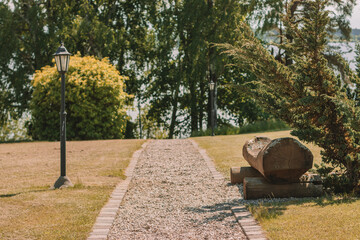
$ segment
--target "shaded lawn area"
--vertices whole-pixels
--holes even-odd
[[[60,175],[60,142],[45,142],[0,144],[0,239],[85,239],[91,230],[96,218],[102,207],[107,201],[116,184],[125,179],[124,172],[131,159],[133,152],[140,148],[144,140],[103,140],[99,141],[81,141],[67,142],[67,175],[75,186],[74,188],[53,190],[49,189]]]
[[[295,199],[287,202],[267,204],[262,202],[258,205],[248,205],[249,209],[260,223],[266,233],[268,238],[276,240],[283,239],[360,239],[360,199],[347,196],[326,196],[319,198]],[[228,180],[230,179],[229,172],[230,167],[249,166],[242,156],[242,148],[246,141],[256,136],[265,136],[273,139],[283,137],[292,137],[289,131],[280,131],[276,132],[257,133],[236,135],[192,138],[198,143],[201,148],[206,149],[207,153],[214,161],[217,168]],[[305,144],[312,152],[314,156],[314,163],[321,163],[320,148],[311,144]]]

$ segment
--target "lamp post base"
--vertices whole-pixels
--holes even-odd
[[[67,176],[60,176],[54,184],[52,188],[51,186],[51,189],[56,189],[69,187],[73,187],[73,185],[70,180]]]

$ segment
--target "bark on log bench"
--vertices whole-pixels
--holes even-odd
[[[313,156],[310,150],[294,138],[280,138],[272,140],[266,137],[256,137],[248,141],[247,141],[243,147],[243,155],[246,161],[266,178],[270,183],[294,183],[299,182],[299,178],[312,167],[313,161]]]

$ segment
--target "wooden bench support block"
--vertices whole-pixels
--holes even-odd
[[[322,185],[316,185],[312,183],[300,183],[278,184],[272,184],[268,182],[262,177],[245,177],[244,182],[244,199],[255,199],[273,197],[277,198],[294,197],[317,197],[323,195],[323,190]]]
[[[239,184],[243,183],[244,178],[247,177],[262,177],[261,173],[260,173],[255,169],[252,167],[233,167],[231,168],[230,169],[230,176],[231,184]]]

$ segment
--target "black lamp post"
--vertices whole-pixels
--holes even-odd
[[[61,101],[60,120],[60,124],[61,158],[61,162],[60,166],[61,170],[61,175],[55,183],[53,188],[57,188],[73,186],[70,180],[66,175],[66,122],[65,99],[65,74],[68,70],[69,63],[71,54],[65,48],[62,42],[60,47],[59,47],[54,55],[57,68],[58,71],[61,75]]]
[[[210,93],[211,109],[211,120],[212,136],[216,135],[214,133],[214,127],[215,129],[214,123],[215,125],[215,121],[214,116],[215,118],[214,109],[214,94],[215,84],[212,80],[209,84]]]

